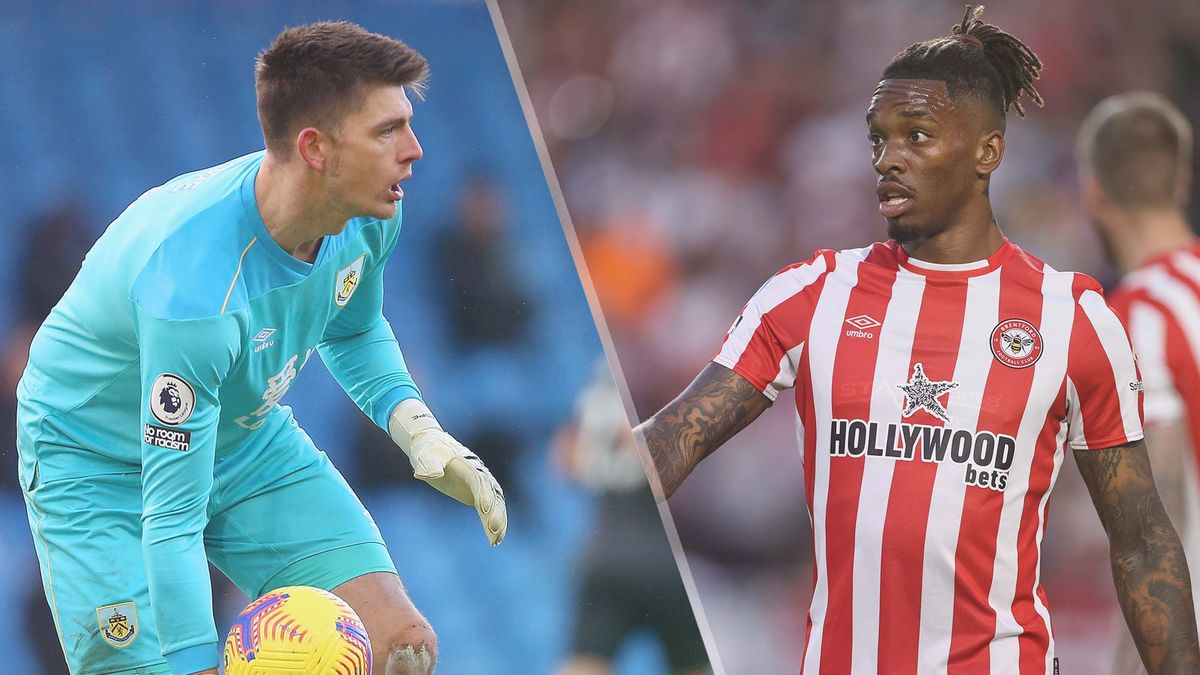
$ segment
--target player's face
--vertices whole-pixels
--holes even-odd
[[[365,90],[361,107],[343,117],[330,160],[329,187],[331,197],[348,215],[390,218],[396,215],[396,203],[404,197],[400,183],[412,176],[412,164],[422,157],[423,152],[411,125],[413,108],[402,86],[377,86]]]
[[[958,103],[951,100],[945,82],[931,80],[889,79],[880,82],[871,101],[867,115],[868,131],[878,183],[879,211],[887,219],[889,237],[903,243],[933,236],[957,222],[978,184],[976,150],[979,138],[978,124],[973,122],[972,114],[977,112],[970,103]]]

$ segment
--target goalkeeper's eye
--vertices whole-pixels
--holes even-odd
[[[384,128],[380,135],[386,137],[390,137],[394,135],[395,129],[395,125]]]

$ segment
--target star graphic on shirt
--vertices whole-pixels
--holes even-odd
[[[945,422],[949,423],[950,419],[945,409],[937,399],[951,390],[959,386],[955,381],[930,381],[925,374],[922,363],[915,363],[912,378],[906,385],[895,385],[903,391],[907,399],[907,403],[902,413],[902,417],[910,417],[919,407]]]

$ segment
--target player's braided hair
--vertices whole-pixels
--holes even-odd
[[[981,20],[983,6],[967,5],[962,22],[953,26],[951,35],[913,44],[893,58],[885,69],[881,79],[932,79],[946,82],[951,99],[967,93],[981,97],[993,106],[1001,125],[1009,108],[1014,106],[1019,116],[1025,117],[1025,110],[1018,98],[1023,93],[1040,107],[1045,103],[1033,85],[1043,66],[1037,55],[1015,36]]]

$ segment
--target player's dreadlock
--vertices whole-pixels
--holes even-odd
[[[1009,107],[1015,107],[1018,116],[1025,117],[1025,110],[1018,99],[1022,92],[1040,107],[1045,103],[1032,84],[1038,77],[1043,64],[1033,51],[1011,34],[981,20],[984,7],[967,5],[962,22],[952,27],[952,35],[913,44],[895,57],[886,67],[881,79],[932,79],[946,82],[951,99],[965,93],[980,96],[993,105],[1001,124]]]

